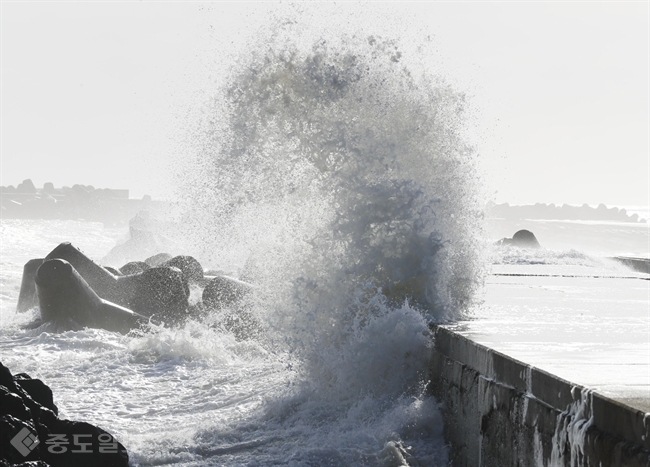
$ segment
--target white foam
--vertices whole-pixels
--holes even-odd
[[[476,193],[475,152],[463,139],[464,98],[402,50],[397,42],[377,37],[339,35],[335,31],[310,43],[297,40],[296,30],[285,22],[261,34],[259,42],[233,65],[228,79],[216,84],[179,162],[187,204],[181,209],[187,252],[197,256],[205,266],[236,272],[257,285],[242,305],[258,324],[255,334],[239,340],[219,326],[215,317],[174,330],[155,327],[123,337],[95,329],[61,333],[13,329],[4,348],[16,352],[6,362],[13,371],[27,371],[51,385],[65,415],[98,424],[113,432],[128,447],[136,464],[233,465],[448,465],[438,404],[426,392],[431,343],[427,322],[462,317],[482,279],[480,208]],[[41,247],[42,242],[26,242],[27,246]]]

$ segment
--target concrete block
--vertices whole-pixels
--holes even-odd
[[[650,416],[577,385],[492,350],[444,327],[433,327],[434,344],[431,367],[431,392],[442,402],[445,416],[445,437],[451,446],[450,459],[455,467],[485,466],[504,467],[538,466],[543,467],[650,467]]]

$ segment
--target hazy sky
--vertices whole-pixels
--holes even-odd
[[[361,28],[385,36],[417,41],[428,35],[433,38],[427,59],[471,100],[473,141],[479,152],[487,190],[495,201],[515,204],[541,202],[580,204],[649,205],[648,107],[648,2],[601,2],[369,3],[304,3],[305,18],[323,28]],[[79,183],[99,187],[129,188],[135,197],[148,193],[158,198],[169,193],[167,174],[188,106],[196,101],[227,51],[237,50],[265,21],[265,16],[287,6],[270,3],[235,3],[55,2],[2,2],[2,185],[16,184],[29,177],[39,186],[50,180],[57,186]]]

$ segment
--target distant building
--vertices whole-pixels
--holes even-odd
[[[102,222],[109,225],[124,224],[138,212],[144,208],[150,209],[161,202],[152,201],[151,197],[147,195],[142,200],[129,199],[129,189],[115,189],[109,188],[97,189],[92,186],[76,184],[71,187],[64,186],[58,189],[50,182],[45,183],[41,189],[36,188],[31,180],[27,179],[17,186],[0,186],[1,214],[2,218],[51,219],[85,220]]]

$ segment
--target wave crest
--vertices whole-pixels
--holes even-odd
[[[290,34],[282,31],[239,61],[204,111],[204,118],[194,134],[195,171],[184,172],[188,234],[201,249],[201,255],[224,269],[238,270],[241,276],[260,285],[249,304],[290,351],[311,355],[312,368],[322,365],[324,352],[357,353],[367,330],[398,315],[413,325],[409,335],[420,335],[426,321],[458,319],[472,303],[474,291],[482,283],[481,218],[474,150],[462,139],[465,96],[452,90],[443,80],[407,63],[396,42],[373,37],[348,37],[322,39],[309,46],[293,41]],[[334,369],[338,357],[330,358]],[[404,348],[395,353],[404,358]],[[345,379],[345,371],[335,378]]]

